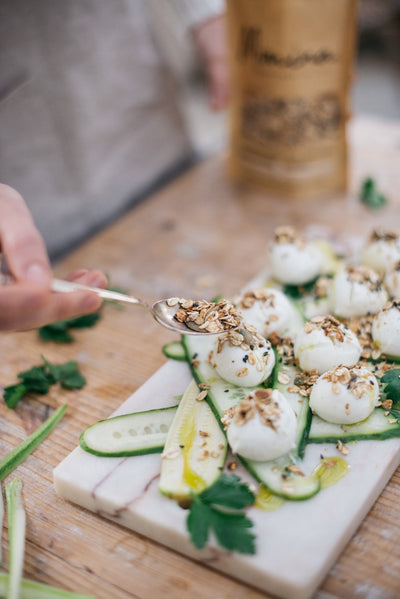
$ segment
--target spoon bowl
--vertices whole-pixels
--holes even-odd
[[[222,331],[207,331],[198,327],[192,322],[186,324],[177,320],[175,316],[179,305],[169,305],[169,299],[158,300],[151,306],[139,299],[122,293],[106,289],[91,287],[77,283],[58,279],[53,279],[52,284],[52,290],[56,292],[67,293],[79,290],[90,291],[104,299],[110,300],[142,306],[150,312],[155,320],[160,324],[165,327],[181,334],[200,335],[207,335],[220,334]]]

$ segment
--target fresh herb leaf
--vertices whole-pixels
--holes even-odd
[[[17,384],[5,387],[3,394],[4,399],[8,408],[13,409],[18,402],[28,391],[27,387],[23,383]]]
[[[210,525],[210,508],[201,501],[198,497],[194,497],[187,520],[187,526],[193,543],[198,549],[202,549],[207,543]]]
[[[74,340],[73,336],[68,332],[67,321],[60,321],[41,327],[38,332],[41,339],[47,341],[52,341],[60,343],[69,343]]]
[[[386,372],[381,378],[380,380],[383,385],[383,393],[385,394],[386,398],[392,400],[393,404],[389,411],[392,416],[397,419],[400,424],[400,368],[396,368]]]
[[[255,497],[246,484],[241,482],[236,475],[223,475],[213,485],[198,495],[194,496],[187,520],[187,526],[193,544],[200,549],[206,545],[210,529],[214,532],[219,543],[224,548],[242,553],[255,554],[255,537],[249,530],[253,525],[243,512],[238,510],[254,503]]]
[[[210,505],[215,504],[235,509],[241,509],[254,503],[254,495],[250,490],[247,484],[241,482],[240,478],[234,475],[226,475],[222,474],[217,482],[207,489],[200,495],[203,502]]]
[[[80,389],[86,384],[86,380],[78,370],[61,379],[60,383],[63,388],[70,389]]]
[[[67,324],[67,328],[88,328],[92,327],[97,323],[100,318],[100,312],[96,312],[90,314],[84,315],[65,321]]]
[[[55,382],[60,382],[61,386],[68,389],[81,388],[86,384],[86,380],[80,372],[76,361],[70,361],[60,365],[54,365],[49,362],[42,356],[44,362],[47,369],[54,379]]]
[[[378,190],[375,180],[373,178],[369,177],[362,182],[360,193],[360,199],[362,203],[375,210],[383,208],[387,202],[387,198]]]
[[[58,382],[65,388],[70,389],[80,389],[85,385],[86,381],[82,374],[80,373],[77,362],[71,361],[59,365],[55,365],[51,363],[42,356],[44,364],[39,366],[35,366],[28,370],[18,374],[18,378],[23,382],[9,386],[4,389],[3,397],[9,409],[14,408],[18,402],[26,393],[31,392],[46,394],[49,390],[50,386]]]
[[[35,366],[28,370],[20,373],[17,376],[27,388],[31,391],[43,394],[47,393],[51,385],[55,382],[53,377],[51,373],[47,371],[46,366]]]
[[[74,328],[80,329],[83,328],[88,328],[94,326],[100,318],[100,312],[89,314],[70,319],[58,321],[42,327],[39,330],[39,335],[42,340],[48,341],[52,341],[60,343],[69,343],[74,341],[74,337],[70,334],[69,329]]]
[[[319,275],[314,279],[306,284],[300,285],[293,285],[287,284],[283,286],[283,292],[292,299],[300,299],[307,295],[312,293],[315,285],[319,279],[320,275]]]
[[[212,515],[212,526],[219,543],[222,546],[229,550],[235,550],[240,553],[247,554],[255,554],[255,537],[248,529],[253,526],[251,520],[241,513],[227,513],[219,510],[211,509]]]
[[[388,399],[392,399],[394,408],[400,409],[400,368],[396,368],[388,371],[381,377],[381,381],[384,385],[383,391]]]

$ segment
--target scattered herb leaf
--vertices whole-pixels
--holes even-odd
[[[73,361],[66,362],[65,364],[55,365],[51,363],[42,356],[44,364],[39,366],[35,366],[28,370],[18,374],[18,378],[23,382],[5,387],[3,396],[8,408],[13,409],[18,402],[26,393],[31,392],[46,394],[49,390],[50,386],[58,382],[65,388],[70,389],[80,389],[85,385],[86,381],[79,370],[77,362]]]
[[[220,545],[229,550],[234,550],[240,553],[255,554],[255,537],[248,529],[253,526],[252,522],[247,518],[244,512],[238,511],[254,503],[255,497],[246,484],[240,481],[239,477],[232,475],[222,475],[219,479],[210,487],[198,495],[194,495],[192,503],[187,520],[187,526],[193,544],[200,549],[206,545],[210,529],[214,532]]]
[[[362,183],[360,193],[360,199],[362,203],[373,209],[377,210],[383,208],[387,202],[387,198],[378,190],[375,180],[370,177],[365,179]]]
[[[237,476],[231,475],[221,475],[218,481],[201,494],[202,501],[208,504],[216,504],[234,509],[242,509],[254,503],[255,498],[253,493],[250,490],[247,484],[243,483]]]
[[[391,415],[396,418],[400,424],[400,368],[396,368],[386,372],[380,379],[384,386],[383,389],[383,393],[385,394],[386,398],[392,400],[393,404],[389,411]]]
[[[319,274],[315,279],[305,284],[301,285],[290,285],[288,284],[283,286],[283,292],[287,295],[292,299],[301,299],[306,295],[311,294],[315,285],[319,278]]]
[[[60,343],[69,343],[75,340],[69,331],[69,329],[77,329],[93,327],[96,324],[100,317],[99,311],[91,314],[81,316],[71,319],[63,320],[44,326],[39,329],[39,335],[42,340],[48,341],[52,341]]]

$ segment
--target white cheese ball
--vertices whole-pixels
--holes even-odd
[[[234,414],[227,430],[227,438],[232,451],[248,459],[259,461],[268,461],[273,460],[287,453],[296,446],[297,421],[296,416],[287,399],[278,390],[266,389],[259,389],[245,398],[234,410]]]
[[[215,368],[220,377],[229,382],[238,386],[249,387],[257,386],[269,377],[275,364],[275,355],[270,342],[260,335],[252,327],[244,326],[236,331],[228,331],[218,336],[214,343],[212,358]]]
[[[271,246],[269,256],[270,267],[272,276],[277,280],[285,284],[301,285],[311,281],[320,273],[322,266],[322,259],[321,252],[315,244],[306,241],[293,229],[289,227],[280,227],[275,232],[274,237],[274,241]]]
[[[310,408],[321,418],[329,422],[339,424],[354,424],[367,418],[378,404],[379,400],[379,386],[376,378],[367,368],[359,366],[348,368],[343,365],[327,372],[318,378],[311,391],[310,398]]]
[[[342,364],[348,366],[353,366],[358,362],[361,352],[361,346],[355,334],[332,316],[329,315],[316,317],[307,322],[297,336],[294,343],[294,352],[301,369],[307,372],[314,370],[321,374]]]
[[[379,312],[375,315],[372,324],[372,337],[376,345],[381,352],[387,356],[400,357],[400,300],[394,300]]]
[[[244,322],[256,328],[261,335],[268,337],[274,332],[282,336],[289,335],[295,335],[301,326],[301,319],[299,313],[282,291],[272,288],[265,288],[248,291],[238,301],[237,306],[240,310],[243,317]]]
[[[282,243],[280,244],[273,244],[270,253],[270,264],[272,276],[277,280],[285,284],[300,285],[305,284],[316,278],[320,271],[321,265],[321,256],[319,250],[312,243],[299,247],[294,244]]]
[[[395,263],[393,267],[389,269],[385,276],[384,281],[389,293],[392,298],[400,298],[400,261]]]
[[[332,282],[330,301],[333,313],[339,317],[348,318],[355,316],[362,316],[368,314],[374,314],[384,306],[388,299],[387,293],[377,273],[371,269],[365,266],[347,266],[339,271]]]
[[[380,233],[375,231],[372,234],[370,239],[361,252],[361,263],[371,268],[382,275],[390,269],[394,263],[400,260],[400,236],[396,233],[392,233],[388,232],[384,233]]]

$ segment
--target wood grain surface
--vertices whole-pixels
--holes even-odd
[[[2,334],[0,341],[0,381],[2,386],[14,383],[18,372],[40,363],[41,355],[57,363],[76,358],[88,382],[81,391],[67,391],[54,387],[48,396],[29,396],[12,411],[0,404],[0,454],[4,455],[36,428],[55,407],[65,402],[69,404],[67,414],[55,430],[15,472],[23,480],[27,522],[27,542],[24,576],[71,590],[91,593],[99,599],[159,599],[172,598],[259,599],[267,595],[220,574],[69,503],[56,496],[52,483],[52,469],[77,445],[80,432],[88,425],[109,415],[166,360],[161,352],[162,344],[175,338],[174,334],[157,325],[143,309],[134,307],[119,308],[108,303],[102,310],[102,318],[94,328],[74,331],[75,342],[61,345],[39,340],[36,331]],[[217,157],[200,164],[97,235],[56,266],[58,277],[77,267],[100,268],[109,274],[112,285],[122,287],[148,301],[172,295],[209,298],[218,293],[232,295],[265,265],[265,251],[273,229],[280,224],[290,224],[300,228],[318,227],[324,232],[364,236],[375,226],[400,230],[400,124],[368,119],[357,119],[351,126],[351,190],[346,197],[288,201],[271,197],[262,190],[233,186],[226,178],[224,157]],[[324,582],[316,597],[320,599],[344,598],[393,599],[400,596],[400,474],[398,470]],[[357,194],[361,178],[373,175],[390,200],[385,210],[375,213],[360,204]],[[3,535],[4,563],[7,570],[7,525]]]

